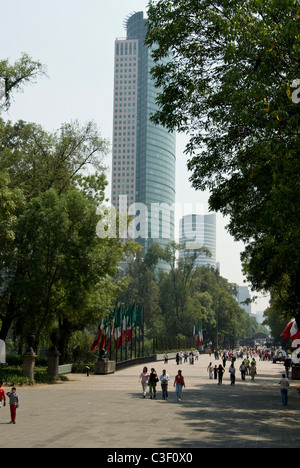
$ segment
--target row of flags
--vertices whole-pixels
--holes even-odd
[[[295,319],[292,319],[285,328],[283,332],[280,336],[281,336],[283,340],[290,339],[292,340],[292,347],[296,349],[300,347],[300,332],[298,329],[298,327]]]
[[[204,341],[203,338],[203,334],[202,325],[194,325],[193,330],[193,338],[195,342],[197,347],[202,346]]]
[[[99,347],[100,350],[106,348],[109,352],[111,349],[111,343],[113,338],[114,340],[116,349],[119,349],[125,342],[129,343],[132,338],[133,331],[135,327],[142,326],[143,322],[143,306],[138,306],[135,304],[132,306],[122,306],[115,309],[113,315],[103,318],[99,328],[97,337],[93,343],[91,349],[93,351]]]

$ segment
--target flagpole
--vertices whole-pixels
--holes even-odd
[[[141,331],[141,323],[139,323],[139,336],[138,351],[138,357],[142,357],[140,355],[140,345]]]
[[[144,357],[144,307],[142,307],[142,313],[141,311],[142,315],[142,357]]]
[[[133,357],[133,328],[132,330],[133,326],[133,308],[131,311],[131,334],[130,347],[130,351],[131,361]]]
[[[122,353],[123,349],[122,337],[123,329],[123,321],[122,314],[120,314],[120,320],[121,334],[120,341],[121,339],[120,350],[120,362],[124,361],[123,360],[123,351]]]
[[[128,348],[128,339],[127,335],[128,331],[128,318],[126,314],[126,321],[125,338],[125,358],[126,362],[128,358],[127,352],[128,352],[127,346]]]
[[[135,353],[134,351],[134,357],[136,358],[137,357],[136,352],[136,346],[137,340],[137,336],[136,325],[135,328],[135,338],[134,349]]]

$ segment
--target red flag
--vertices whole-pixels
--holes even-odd
[[[292,319],[285,328],[283,332],[280,336],[281,336],[283,340],[289,339],[291,336],[291,329],[293,324],[295,320],[296,319]]]
[[[125,309],[123,313],[122,326],[122,344],[124,344],[127,333],[127,317]]]
[[[93,351],[98,347],[102,333],[104,324],[104,319],[102,319],[102,321],[99,327],[99,329],[98,334],[96,339],[93,343],[91,349]]]
[[[115,317],[114,332],[114,338],[115,340],[116,348],[119,349],[122,343],[122,310],[120,307],[117,312]]]
[[[298,329],[297,323],[295,319],[292,319],[288,324],[281,335],[281,336],[283,340],[291,338],[292,340],[292,348],[296,348],[300,347],[300,332]]]
[[[134,306],[130,309],[129,314],[129,318],[127,326],[127,342],[130,342],[131,338],[132,340],[132,335],[135,324],[136,305],[135,303]]]

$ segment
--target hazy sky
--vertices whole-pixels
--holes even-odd
[[[17,94],[7,117],[13,121],[20,119],[39,123],[47,130],[53,131],[59,128],[62,123],[77,119],[82,123],[91,120],[96,122],[103,137],[112,140],[113,100],[113,83],[114,43],[115,39],[125,37],[126,33],[123,24],[125,17],[136,11],[147,11],[148,0],[82,0],[0,0],[0,15],[1,19],[0,38],[0,59],[9,58],[12,63],[24,52],[48,67],[48,77],[39,78],[36,84],[26,87],[23,94]],[[224,228],[227,222],[217,213],[217,259],[220,263],[221,274],[230,281],[242,285],[244,279],[241,271],[240,256],[243,245],[233,241]],[[186,169],[186,158],[183,154],[186,138],[177,136],[177,159],[176,202],[181,204],[190,203],[194,209],[199,203],[202,212],[207,212],[207,196],[192,189],[188,180],[189,175]],[[258,303],[252,305],[252,311],[263,310],[268,304],[267,300],[261,299]],[[110,156],[105,162],[110,166]]]

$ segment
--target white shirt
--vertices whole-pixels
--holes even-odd
[[[168,374],[163,375],[165,374],[161,374],[160,379],[161,382],[169,383],[167,382],[171,379],[170,378]]]

